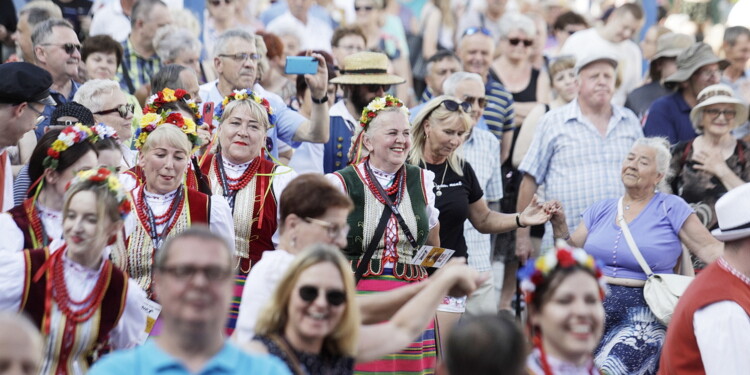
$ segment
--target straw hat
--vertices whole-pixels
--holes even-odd
[[[655,54],[651,59],[652,62],[664,57],[674,58],[695,43],[695,38],[690,35],[670,32],[660,36],[657,40],[657,49]]]
[[[711,64],[718,63],[721,70],[728,66],[728,62],[716,56],[710,46],[702,42],[699,42],[692,45],[678,55],[676,61],[678,70],[670,76],[666,78],[665,83],[679,83],[687,81],[694,73],[702,67]]]
[[[385,54],[365,51],[356,53],[345,57],[343,63],[339,76],[330,80],[330,83],[350,85],[363,85],[376,84],[389,85],[405,83],[405,79],[398,76],[387,73],[389,63],[388,58]]]
[[[715,104],[723,103],[728,104],[733,104],[734,108],[737,113],[733,121],[735,126],[744,123],[748,118],[748,107],[746,103],[735,96],[732,88],[724,84],[717,84],[704,88],[698,95],[698,104],[690,111],[690,118],[695,128],[701,132],[698,128],[701,121],[701,116],[703,108]]]
[[[713,236],[720,241],[731,241],[750,236],[750,215],[747,214],[750,210],[750,183],[746,183],[729,191],[716,202],[715,207],[719,228],[712,231]]]

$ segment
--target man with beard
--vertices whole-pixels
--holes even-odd
[[[274,157],[278,156],[278,146],[281,141],[295,148],[300,146],[302,142],[322,143],[327,141],[329,120],[327,100],[328,76],[325,60],[321,55],[311,54],[318,60],[318,72],[314,75],[305,75],[305,79],[311,91],[312,105],[310,120],[288,108],[281,97],[263,88],[257,81],[258,63],[260,59],[258,44],[264,42],[261,38],[242,30],[232,29],[221,34],[215,42],[213,54],[214,67],[218,75],[218,79],[200,86],[200,95],[204,103],[212,102],[215,107],[221,104],[224,97],[236,90],[246,89],[254,91],[262,97],[268,99],[277,118],[276,126],[269,130],[267,137],[267,151]]]
[[[341,85],[345,97],[335,104],[330,111],[330,140],[323,146],[322,161],[324,173],[330,173],[346,167],[348,163],[348,153],[355,127],[359,125],[359,119],[364,108],[376,97],[384,97],[391,85],[406,83],[404,78],[387,73],[388,63],[388,58],[385,54],[365,51],[348,56],[344,59],[340,75],[329,82]]]

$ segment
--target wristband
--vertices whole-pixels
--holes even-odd
[[[516,217],[515,218],[516,223],[519,228],[524,228],[528,227],[526,225],[522,225],[520,221],[520,213],[517,213]]]
[[[317,99],[311,96],[311,99],[313,103],[320,104],[326,103],[328,100],[328,95],[324,95],[321,99]]]

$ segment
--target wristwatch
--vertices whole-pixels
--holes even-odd
[[[320,104],[326,103],[328,100],[328,95],[324,95],[321,99],[317,99],[311,96],[311,99],[313,103]]]

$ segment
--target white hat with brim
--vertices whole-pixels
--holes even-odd
[[[376,84],[387,85],[402,84],[406,82],[405,79],[395,75],[387,73],[389,63],[388,58],[385,54],[365,51],[346,56],[343,61],[343,65],[339,72],[339,76],[328,81],[333,84],[354,85],[365,85]]]
[[[712,231],[713,236],[717,239],[725,242],[732,241],[750,236],[750,182],[733,189],[728,192],[717,201],[715,207],[719,228]]]
[[[698,95],[698,103],[692,109],[690,115],[691,123],[692,121],[695,128],[697,124],[694,122],[698,121],[699,112],[706,107],[715,104],[733,104],[736,113],[734,120],[734,126],[738,126],[748,120],[748,106],[744,101],[735,96],[732,88],[724,84],[717,84],[706,87]]]
[[[581,70],[594,63],[602,61],[611,64],[613,68],[617,69],[618,61],[612,56],[616,56],[612,53],[600,53],[591,53],[584,56],[577,60],[575,67],[575,71],[576,75],[580,74]]]

